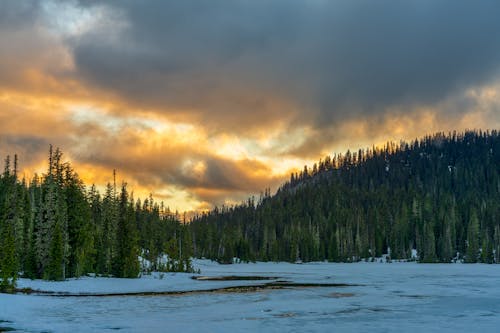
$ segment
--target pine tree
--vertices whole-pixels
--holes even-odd
[[[19,266],[17,258],[16,249],[14,230],[13,224],[5,221],[0,226],[0,287],[0,291],[5,292],[13,291],[16,285]]]
[[[50,243],[49,249],[49,253],[47,265],[44,271],[44,279],[57,281],[64,280],[65,276],[65,271],[64,244],[62,226],[58,222],[54,228]]]
[[[22,214],[18,192],[19,188],[17,181],[17,156],[15,156],[14,170],[13,174],[10,169],[10,159],[8,156],[5,161],[5,169],[1,179],[1,185],[0,220],[0,290],[9,291],[14,290],[20,266],[19,262],[21,258],[23,238],[23,227]]]
[[[117,277],[134,278],[138,276],[140,268],[139,266],[138,255],[137,237],[133,199],[129,201],[126,183],[123,183],[120,195],[119,202],[117,233],[116,235],[117,239],[116,247],[117,246],[116,256],[113,261],[113,275]]]
[[[56,184],[50,175],[42,185],[42,196],[43,198],[41,204],[40,212],[37,219],[36,232],[37,230],[36,239],[36,247],[37,259],[39,270],[39,274],[43,274],[46,279],[49,276],[42,273],[44,272],[49,262],[50,254],[50,247],[52,240],[52,233],[57,223],[57,213]]]
[[[453,200],[450,207],[445,206],[446,210],[444,213],[442,229],[442,236],[440,239],[440,248],[441,246],[440,255],[441,261],[449,263],[455,255],[456,223],[456,218],[454,200]]]
[[[66,201],[68,228],[69,249],[70,249],[68,261],[68,276],[80,276],[93,270],[94,262],[94,237],[91,222],[91,211],[85,195],[85,189],[83,184],[76,173],[72,170],[70,166],[66,164],[65,169],[65,184],[64,189]]]
[[[494,260],[493,245],[488,233],[484,232],[482,237],[481,254],[481,262],[484,263],[490,264],[494,263]]]
[[[102,215],[101,219],[102,227],[101,239],[102,247],[102,252],[101,256],[102,260],[100,262],[99,271],[108,274],[112,274],[112,263],[113,259],[116,255],[116,249],[117,223],[118,219],[117,208],[117,202],[114,187],[108,182],[102,204]]]
[[[36,173],[34,177],[31,181],[28,189],[27,190],[27,218],[25,243],[26,251],[26,255],[23,269],[25,277],[33,279],[39,276],[38,264],[37,245],[38,223],[41,213],[40,208],[41,194],[41,190]]]
[[[469,224],[467,228],[467,249],[465,261],[468,263],[473,263],[477,262],[479,254],[479,220],[477,214],[475,210],[473,210],[470,217]]]

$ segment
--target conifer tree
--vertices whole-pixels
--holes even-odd
[[[112,263],[113,259],[116,255],[116,246],[117,224],[118,217],[117,210],[117,202],[114,187],[108,182],[102,204],[101,227],[101,234],[100,232],[102,246],[98,264],[99,270],[100,271],[106,274],[112,274]]]
[[[14,227],[11,221],[4,221],[0,226],[0,291],[8,292],[13,290],[16,286],[16,282],[19,269],[19,265],[16,252],[16,248],[14,231]]]
[[[44,270],[44,279],[58,281],[65,279],[65,267],[64,248],[64,244],[62,227],[60,223],[56,223],[53,232],[51,236],[49,250],[48,258],[47,264]]]
[[[470,217],[469,223],[467,227],[467,249],[465,261],[469,263],[473,263],[477,262],[479,254],[479,220],[477,214],[475,210],[473,210]]]
[[[11,173],[10,166],[10,159],[8,156],[5,161],[5,169],[1,179],[0,191],[2,192],[0,198],[0,213],[0,268],[1,276],[0,289],[8,291],[14,288],[17,277],[20,267],[20,261],[22,257],[23,246],[22,248],[24,234],[23,230],[24,224],[22,220],[22,215],[20,197],[19,193],[20,189],[17,180],[17,155],[14,161],[14,169]]]
[[[68,224],[69,254],[68,265],[69,275],[78,277],[93,270],[94,262],[94,237],[91,222],[91,214],[89,204],[85,195],[85,189],[83,183],[69,165],[65,165],[65,183],[64,190],[66,201]]]
[[[137,238],[133,200],[129,201],[128,191],[127,193],[126,183],[123,183],[120,195],[119,202],[118,221],[116,238],[117,240],[116,244],[117,248],[116,255],[113,261],[113,275],[117,277],[133,278],[138,276],[140,267],[139,269]]]

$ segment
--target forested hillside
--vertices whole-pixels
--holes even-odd
[[[150,270],[190,270],[190,256],[203,257],[229,263],[236,257],[244,261],[304,261],[323,260],[348,262],[389,254],[391,259],[410,259],[416,250],[421,262],[448,262],[458,259],[468,262],[500,263],[500,137],[498,132],[469,131],[464,133],[437,134],[407,143],[388,143],[382,148],[374,148],[325,157],[312,167],[291,175],[290,179],[273,196],[267,189],[256,202],[253,197],[238,206],[218,208],[198,216],[186,225],[179,222],[179,217],[150,198],[135,201],[124,182],[118,189],[115,181],[109,182],[102,196],[94,186],[87,188],[69,163],[63,163],[61,151],[50,148],[47,173],[29,180],[19,179],[17,158],[6,157],[4,170],[0,177],[0,290],[11,290],[19,276],[57,280],[93,273],[106,276],[136,277],[140,272],[139,256],[151,262]],[[165,253],[170,259],[167,263],[157,260]]]
[[[4,170],[0,177],[0,290],[11,290],[19,274],[29,278],[41,278],[49,280],[60,280],[70,277],[77,277],[90,272],[105,276],[112,275],[118,277],[137,277],[140,269],[138,255],[152,263],[151,269],[176,270],[186,270],[190,268],[190,245],[180,251],[179,245],[190,244],[189,233],[184,232],[177,216],[151,198],[134,201],[133,196],[128,192],[125,182],[118,190],[115,181],[107,185],[105,192],[101,197],[94,185],[88,190],[70,164],[62,162],[62,154],[58,148],[54,151],[50,148],[47,174],[36,176],[32,180],[18,179],[17,156],[12,162],[10,157],[6,157]],[[171,260],[160,267],[157,258],[164,253],[169,254]]]
[[[245,203],[231,208],[223,207],[197,217],[190,223],[195,255],[231,263],[233,256],[243,260],[302,261],[324,260],[349,262],[389,253],[392,259],[409,259],[416,249],[421,262],[449,262],[455,259],[463,259],[467,262],[500,263],[500,138],[498,132],[469,131],[464,133],[437,134],[407,143],[388,143],[382,148],[375,147],[325,158],[311,168],[294,175],[272,197],[267,190],[256,203],[252,197]]]

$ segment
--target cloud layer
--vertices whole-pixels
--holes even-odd
[[[18,152],[28,170],[40,169],[48,142],[61,147],[87,180],[103,183],[115,167],[140,191],[153,192],[180,209],[199,209],[244,197],[280,183],[292,169],[320,158],[324,154],[391,140],[408,139],[434,131],[483,127],[496,128],[500,126],[499,70],[500,56],[498,2],[442,1],[322,1],[277,0],[269,1],[131,1],[6,1],[0,3],[0,153]]]

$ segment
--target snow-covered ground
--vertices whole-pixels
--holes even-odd
[[[462,264],[370,263],[339,264],[323,263],[294,264],[272,263],[221,265],[207,261],[195,261],[195,268],[200,268],[203,276],[250,275],[278,277],[292,282],[357,284],[359,286],[310,288],[297,288],[241,293],[199,293],[171,296],[56,297],[52,296],[0,294],[0,327],[9,327],[28,332],[94,332],[119,330],[123,332],[217,332],[257,331],[274,332],[367,332],[500,332],[500,265]],[[19,286],[42,290],[75,293],[124,293],[150,291],[178,291],[212,289],[219,287],[263,283],[267,281],[198,281],[190,279],[193,274],[176,274],[156,274],[137,279],[86,278],[61,282],[51,282],[20,280]]]

